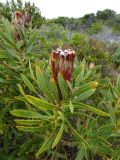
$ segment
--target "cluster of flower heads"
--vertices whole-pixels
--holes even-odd
[[[15,12],[14,17],[12,20],[12,25],[15,31],[14,34],[16,41],[19,41],[20,40],[20,36],[17,30],[18,26],[20,27],[24,27],[22,28],[29,26],[31,26],[31,20],[29,12],[27,8],[24,10],[24,15],[22,15],[22,13],[18,11]]]
[[[67,49],[63,50],[61,48],[57,48],[57,49],[52,51],[50,59],[50,63],[53,75],[54,78],[57,83],[58,79],[58,73],[61,73],[64,79],[65,80],[66,80],[70,81],[74,67],[75,51],[71,49]]]

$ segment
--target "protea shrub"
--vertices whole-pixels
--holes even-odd
[[[48,157],[48,159],[52,157],[53,159],[60,158],[62,155],[64,158],[64,150],[66,147],[70,149],[73,148],[77,151],[74,154],[73,159],[78,158],[81,156],[86,158],[86,151],[88,154],[88,159],[91,159],[89,153],[93,153],[94,156],[98,151],[90,148],[99,147],[99,143],[101,143],[101,139],[97,139],[98,135],[96,134],[97,130],[98,123],[97,118],[95,122],[94,119],[101,116],[106,118],[105,119],[109,118],[110,114],[97,108],[93,106],[91,102],[95,100],[91,96],[95,94],[98,84],[99,83],[95,80],[97,69],[95,65],[91,70],[85,61],[78,63],[75,59],[75,52],[70,49],[63,50],[57,49],[50,54],[50,61],[49,59],[50,66],[45,62],[41,61],[34,66],[35,72],[32,68],[33,65],[29,64],[30,73],[26,75],[22,74],[21,76],[23,81],[28,88],[30,92],[26,94],[23,89],[25,85],[18,85],[22,96],[16,97],[19,100],[24,101],[27,106],[27,109],[15,109],[11,111],[11,114],[17,117],[15,120],[16,126],[17,129],[22,131],[27,132],[33,135],[27,143],[27,146],[30,144],[35,153],[35,158],[43,158]],[[102,141],[103,146],[106,145],[107,138],[103,135],[102,138],[105,141]],[[93,131],[91,133],[88,122],[95,124],[91,126]],[[30,153],[32,151],[26,147],[25,152],[29,150]],[[80,154],[82,147],[85,152]],[[111,150],[110,146],[107,144],[108,150]],[[98,153],[102,155],[102,151],[99,150]],[[66,156],[70,159],[70,155]],[[23,144],[24,148],[26,144]],[[113,131],[110,132],[112,135]],[[88,134],[85,133],[88,132]]]

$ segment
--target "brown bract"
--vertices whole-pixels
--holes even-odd
[[[56,82],[58,81],[58,73],[61,73],[64,79],[65,80],[66,80],[70,81],[72,74],[74,66],[75,53],[74,50],[70,49],[67,49],[63,50],[59,48],[56,50],[52,51],[50,58],[50,65],[52,70],[53,76]]]
[[[21,26],[22,27],[24,27],[24,22],[23,17],[21,12],[17,11],[15,13],[15,23]]]
[[[18,27],[22,28],[31,27],[31,23],[32,25],[29,12],[27,8],[26,8],[24,13],[24,17],[21,12],[17,11],[15,12],[14,17],[11,23],[14,31],[14,36],[16,41],[20,41],[20,35],[18,31]]]

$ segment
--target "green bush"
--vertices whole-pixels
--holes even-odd
[[[23,28],[18,25],[15,30],[10,22],[4,18],[2,18],[2,20],[0,28],[0,136],[0,143],[1,149],[0,151],[4,154],[2,155],[7,154],[13,159],[15,153],[20,146],[20,142],[24,142],[24,138],[27,139],[28,137],[24,134],[19,135],[19,134],[14,128],[14,123],[9,113],[12,108],[15,108],[22,105],[23,104],[19,102],[17,106],[17,101],[15,98],[15,96],[19,95],[17,84],[21,82],[21,78],[20,75],[21,73],[25,73],[28,71],[29,61],[34,61],[41,57],[38,53],[39,52],[35,52],[34,47],[36,45],[37,41],[37,37],[38,33],[36,29],[27,28]],[[20,39],[16,42],[15,32],[18,36],[19,35]],[[24,154],[20,159],[24,158]],[[2,156],[1,152],[0,155],[1,156]],[[17,149],[12,149],[15,148]],[[8,157],[7,155],[6,158]]]
[[[113,33],[120,34],[120,26],[118,25],[113,25],[112,29]]]
[[[89,44],[87,42],[87,37],[84,35],[79,33],[75,33],[72,38],[71,38],[69,42],[70,46],[72,46],[76,52],[79,59],[81,59],[81,60],[88,55],[89,49]]]
[[[69,37],[71,34],[69,31],[64,29],[64,27],[53,23],[48,25],[43,25],[40,30],[40,49],[41,53],[42,51],[45,52],[48,54],[49,54],[49,53],[53,48],[55,49],[60,46],[62,47],[64,44],[68,43],[69,39]],[[43,48],[44,46],[45,50],[43,51]]]
[[[118,48],[116,52],[112,55],[112,60],[114,64],[119,65],[120,65],[120,48]]]
[[[84,60],[81,64],[77,63],[73,73],[72,80],[69,82],[64,80],[61,74],[58,74],[58,84],[56,84],[54,79],[50,77],[52,76],[51,71],[49,67],[43,62],[37,63],[35,72],[30,65],[30,73],[25,75],[22,74],[22,79],[25,84],[29,90],[29,94],[26,95],[25,91],[20,84],[19,87],[21,94],[17,99],[21,101],[24,101],[28,108],[23,109],[21,108],[12,110],[10,113],[16,117],[15,121],[16,127],[20,131],[31,135],[27,141],[22,144],[19,154],[23,153],[27,151],[27,154],[34,153],[36,158],[44,159],[45,158],[49,159],[53,158],[83,159],[87,160],[91,158],[94,159],[99,157],[103,159],[104,157],[109,158],[116,158],[120,155],[115,153],[120,150],[116,145],[119,141],[119,108],[120,80],[120,76],[118,77],[116,85],[114,87],[108,79],[105,83],[99,81],[99,89],[98,86],[98,82],[94,79],[100,79],[96,72],[96,67],[89,69]],[[75,150],[74,151],[71,156],[71,149]],[[98,105],[98,108],[93,106]],[[60,93],[62,95],[59,97]],[[66,152],[63,150],[66,149]]]
[[[47,157],[52,158],[61,158],[66,156],[63,149],[69,143],[68,150],[71,148],[76,148],[78,152],[73,153],[76,159],[81,159],[80,157],[87,159],[90,159],[90,153],[92,157],[98,154],[102,156],[103,152],[107,157],[107,154],[111,156],[112,148],[105,142],[110,143],[107,138],[114,133],[113,129],[114,125],[104,123],[104,124],[97,121],[102,115],[106,120],[109,119],[110,114],[104,109],[103,111],[99,109],[92,106],[92,97],[90,102],[86,103],[95,92],[98,84],[95,80],[96,75],[96,68],[90,69],[87,66],[84,62],[76,64],[72,77],[72,81],[64,81],[64,80],[61,74],[58,74],[58,83],[55,83],[55,80],[51,76],[51,72],[49,66],[44,70],[44,64],[42,61],[40,65],[37,64],[36,69],[36,73],[30,68],[29,79],[31,76],[31,80],[29,80],[27,75],[22,75],[22,79],[26,85],[33,94],[26,95],[25,90],[24,92],[21,85],[20,88],[22,96],[17,98],[27,103],[29,107],[25,109],[20,108],[11,111],[11,114],[17,118],[15,120],[17,129],[21,131],[27,132],[32,134],[32,138],[24,144],[25,150],[30,152],[32,148],[35,153],[36,158],[40,157],[41,158]],[[100,150],[103,146],[107,151]],[[31,84],[35,84],[31,81],[33,81],[37,84],[34,86]],[[104,132],[108,132],[105,137]],[[66,157],[70,158],[69,153]],[[36,143],[33,144],[34,139]],[[100,125],[98,128],[98,124]],[[100,136],[101,138],[97,138]],[[101,143],[101,139],[103,140]]]
[[[103,26],[102,22],[95,22],[97,23],[93,23],[88,29],[88,33],[91,34],[89,35],[96,34],[102,30]]]
[[[110,159],[115,160],[119,160],[120,154],[120,117],[120,77],[119,75],[116,82],[114,76],[110,79],[106,77],[108,68],[110,71],[111,60],[109,54],[107,45],[94,39],[88,39],[86,35],[70,32],[62,26],[50,23],[41,26],[41,29],[21,26],[18,24],[14,25],[4,18],[1,18],[0,33],[0,159],[3,160],[33,160],[54,159],[91,160],[102,159],[106,160]],[[74,57],[74,51],[69,50],[69,58],[66,51],[60,55],[57,54],[53,56],[54,50],[50,56],[49,54],[51,50],[61,46],[65,49],[67,49],[69,45],[76,51],[76,57]],[[119,65],[119,55],[120,49],[119,48],[112,57],[113,61],[116,65]],[[94,14],[84,16],[86,23],[92,17],[94,21],[95,15]],[[3,8],[3,16],[10,15],[6,13],[6,8]],[[59,20],[65,23],[65,18],[59,19]],[[115,52],[116,46],[114,46],[111,52]],[[21,7],[21,1],[19,1],[19,10]],[[86,58],[87,62],[85,60],[81,61],[81,60]],[[59,67],[59,71],[56,73]],[[75,61],[73,61],[73,56]]]
[[[9,20],[10,21],[11,21],[13,17],[11,16],[14,16],[14,12],[17,11],[19,11],[23,13],[24,15],[24,8],[28,8],[30,15],[32,19],[32,23],[33,29],[36,25],[37,28],[41,28],[40,27],[44,22],[44,17],[42,17],[40,12],[39,8],[36,7],[34,3],[32,4],[29,2],[27,2],[23,3],[22,0],[15,0],[17,1],[11,0],[10,2],[8,1],[7,0],[5,4],[4,4],[0,2],[0,20],[2,16],[3,16]]]

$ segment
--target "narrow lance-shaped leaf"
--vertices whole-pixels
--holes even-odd
[[[96,90],[96,88],[98,84],[98,82],[92,82],[92,84],[87,83],[89,84],[87,85],[85,85],[80,89],[81,90],[76,93],[78,94],[75,94],[75,98],[74,101],[81,101],[89,97],[93,94],[94,94],[94,93]]]
[[[30,118],[36,118],[34,119],[38,118],[41,118],[41,115],[39,113],[28,110],[19,109],[15,109],[15,110],[10,111],[11,114],[17,117]]]
[[[82,160],[84,156],[86,148],[85,147],[83,143],[79,151],[80,152],[78,152],[75,160]]]
[[[18,40],[16,44],[18,48],[21,48],[24,42],[23,40],[20,40],[19,42]]]
[[[40,131],[40,127],[32,127],[28,126],[30,127],[24,126],[16,126],[16,128],[22,131],[29,132],[39,132]]]
[[[120,146],[116,147],[112,154],[112,156],[111,160],[119,160],[120,154]]]
[[[36,159],[37,158],[44,152],[49,148],[50,148],[51,144],[52,144],[54,132],[50,135],[51,136],[47,138],[45,142],[44,142],[42,146],[37,152],[35,155]]]
[[[73,92],[72,82],[71,84],[70,81],[66,80],[66,82],[71,92]]]
[[[79,134],[77,130],[74,129],[68,121],[67,122],[73,133],[75,135],[88,147],[91,148],[91,147],[87,141],[85,141],[87,140],[83,138],[82,135]]]
[[[85,70],[85,65],[83,64],[81,64],[80,69],[80,71],[76,79],[75,84],[75,85],[79,85],[79,83],[83,81],[84,74]]]
[[[81,108],[82,106],[82,108],[97,114],[103,116],[107,117],[111,115],[107,113],[98,109],[86,104],[80,103],[76,103],[78,104],[73,104],[75,109],[77,106],[77,108]]]
[[[18,86],[19,90],[23,97],[24,95],[25,97],[25,94],[23,90],[21,85],[19,83]]]
[[[77,65],[74,70],[73,73],[73,77],[76,78],[77,78],[77,77],[80,72],[82,68],[81,65]]]
[[[52,148],[54,148],[59,142],[62,136],[64,128],[64,123],[62,123],[61,127],[52,145]]]
[[[36,29],[35,32],[34,30],[32,34],[31,34],[29,39],[28,42],[26,49],[26,53],[30,53],[35,39],[37,35]]]
[[[74,107],[70,99],[69,109],[70,108],[71,113],[75,112],[74,111]]]
[[[97,89],[93,89],[89,90],[83,93],[78,96],[77,95],[73,101],[75,101],[73,102],[82,101],[94,94],[94,93],[96,90]]]
[[[58,92],[57,87],[55,81],[53,77],[51,77],[50,80],[50,84],[51,90],[55,98],[58,99]]]
[[[28,101],[30,103],[34,106],[42,110],[43,111],[47,110],[51,110],[55,108],[55,105],[49,103],[38,98],[34,97],[35,96],[26,95],[25,97]]]
[[[45,77],[44,71],[39,68],[41,67],[36,66],[36,71],[37,83],[40,89],[44,95],[46,99],[47,99],[51,102],[53,102],[53,95],[51,93],[51,89],[49,88],[51,86],[49,84],[49,86],[48,88],[48,82],[50,84],[48,79],[47,81]]]
[[[26,120],[22,119],[15,119],[15,121],[17,124],[30,126],[33,125],[39,125],[41,121],[42,120],[31,119],[33,120],[29,119],[24,119]]]
[[[60,73],[58,75],[58,80],[60,88],[62,95],[63,99],[66,99],[68,96],[68,87],[65,81]]]
[[[117,89],[120,94],[120,74],[117,79]]]
[[[37,94],[37,91],[36,90],[30,81],[29,81],[25,75],[21,74],[21,76],[24,82],[30,90]]]
[[[31,64],[29,60],[29,62],[29,68],[31,77],[35,82],[36,80]]]
[[[73,94],[73,96],[78,96],[83,93],[91,89],[95,89],[98,85],[98,82],[94,81],[90,82],[83,84],[80,88],[74,89]]]

